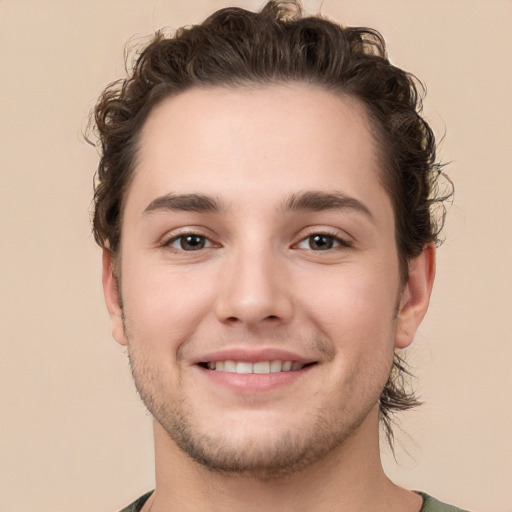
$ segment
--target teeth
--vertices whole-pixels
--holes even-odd
[[[232,372],[235,373],[236,371],[236,363],[233,361],[227,360],[229,361],[224,361],[224,371],[228,372]],[[216,364],[218,363],[212,363],[215,364],[215,370],[216,368]]]
[[[236,373],[241,373],[245,374],[249,373],[253,373],[253,364],[248,362],[237,362],[236,365]]]
[[[277,373],[282,371],[283,365],[281,362],[282,361],[276,360],[278,361],[272,361],[270,364],[270,372],[273,373]]]
[[[227,361],[208,362],[207,367],[211,370],[242,374],[266,374],[301,370],[305,365],[299,362],[285,361],[276,360],[272,361],[261,361],[254,363],[243,361],[236,362],[232,360],[225,360]]]

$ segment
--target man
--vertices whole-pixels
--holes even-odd
[[[257,14],[234,8],[218,11],[200,25],[179,30],[173,38],[158,34],[139,56],[130,78],[108,87],[96,105],[95,119],[102,150],[95,193],[94,234],[103,251],[103,285],[115,340],[127,347],[136,387],[154,419],[157,488],[124,510],[163,511],[456,511],[426,495],[397,487],[384,475],[379,456],[379,422],[392,440],[391,414],[419,404],[402,386],[404,367],[395,351],[409,346],[428,307],[435,272],[435,245],[439,230],[431,210],[440,166],[436,164],[434,135],[419,114],[420,105],[413,77],[389,64],[381,35],[369,29],[344,28],[322,18],[303,17],[299,4],[270,2]]]

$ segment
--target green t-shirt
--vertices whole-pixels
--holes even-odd
[[[424,493],[420,492],[419,494],[423,497],[423,505],[420,512],[469,512],[462,509],[449,505],[442,503],[428,495]],[[141,497],[133,503],[119,512],[140,512],[143,506],[152,493],[154,491],[150,491]]]

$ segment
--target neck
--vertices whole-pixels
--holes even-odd
[[[387,510],[415,512],[421,508],[421,497],[396,486],[385,476],[380,460],[378,426],[378,409],[374,410],[353,435],[329,455],[301,470],[279,478],[264,480],[247,476],[235,476],[212,472],[191,459],[178,448],[155,420],[154,424],[156,463],[156,486],[154,494],[144,509],[152,512],[173,511],[187,512],[200,510],[206,512],[254,512],[264,510],[271,512],[284,510],[325,512],[334,510],[355,512],[360,511],[377,511]]]

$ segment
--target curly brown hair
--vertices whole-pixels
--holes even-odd
[[[120,247],[122,203],[132,178],[141,130],[150,112],[163,99],[194,87],[260,85],[291,82],[307,83],[332,92],[356,97],[367,110],[382,162],[383,183],[392,201],[396,225],[396,240],[402,280],[407,281],[409,260],[419,255],[427,243],[437,242],[444,218],[443,202],[452,192],[441,198],[437,192],[437,183],[442,167],[436,161],[436,144],[433,132],[421,115],[423,86],[415,77],[390,63],[383,36],[371,28],[345,27],[323,17],[304,15],[300,2],[271,0],[257,14],[240,8],[225,8],[216,12],[200,24],[181,28],[169,37],[162,30],[136,55],[130,75],[108,86],[99,99],[94,111],[95,130],[101,146],[101,156],[95,183],[93,223],[94,238],[99,245],[117,255]],[[409,373],[402,358],[396,353],[392,372],[380,399],[380,415],[387,437],[391,445],[393,413],[413,407],[420,403],[404,384],[404,374]],[[441,216],[438,210],[434,205],[441,205]]]

